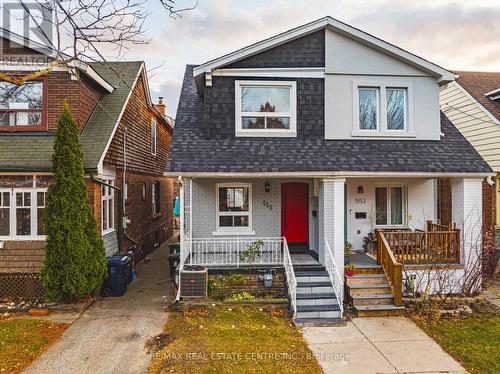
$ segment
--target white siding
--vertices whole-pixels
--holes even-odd
[[[498,139],[500,139],[500,125],[496,124],[485,112],[483,108],[460,87],[458,83],[452,82],[441,89],[440,96],[440,103],[441,109],[450,120],[467,139],[488,163],[495,172],[500,172],[500,148],[498,145]]]

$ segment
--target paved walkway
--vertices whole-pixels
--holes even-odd
[[[434,341],[430,338],[411,321],[403,317],[371,317],[367,318],[355,318],[344,327],[307,327],[303,329],[303,334],[326,374],[332,373],[341,374],[416,373],[466,373],[466,371]]]
[[[145,343],[149,338],[162,332],[166,319],[167,314],[162,310],[167,298],[171,291],[170,281],[168,273],[168,248],[165,244],[152,258],[150,262],[141,264],[137,268],[138,278],[129,286],[127,294],[123,297],[103,299],[98,301],[85,312],[66,331],[59,342],[51,347],[31,366],[23,372],[32,374],[59,373],[83,374],[94,373],[104,374],[111,373],[127,374],[132,373],[146,373],[150,358],[144,347]]]

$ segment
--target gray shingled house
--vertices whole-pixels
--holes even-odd
[[[285,32],[197,66],[186,67],[166,176],[179,176],[182,181],[181,270],[188,264],[206,266],[211,271],[242,268],[259,269],[274,268],[283,271],[292,310],[298,322],[336,319],[342,315],[345,283],[347,292],[346,299],[353,303],[359,315],[400,314],[402,289],[413,273],[402,273],[402,264],[415,266],[411,271],[416,274],[429,265],[440,263],[453,264],[456,280],[477,264],[477,240],[481,241],[481,185],[484,178],[492,175],[492,170],[439,109],[439,87],[454,80],[454,74],[420,57],[330,17],[326,17]],[[440,183],[444,179],[451,180],[451,222],[442,223]],[[344,278],[344,252],[346,241],[359,253],[351,257],[355,274]],[[248,258],[248,250],[257,254]]]

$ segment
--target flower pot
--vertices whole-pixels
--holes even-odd
[[[345,273],[345,275],[350,277],[353,276],[353,270],[346,270]]]

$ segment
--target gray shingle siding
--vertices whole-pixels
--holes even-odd
[[[204,103],[204,107],[205,123],[209,124],[207,133],[207,137],[235,138],[235,80],[268,80],[297,81],[297,134],[299,138],[310,137],[320,137],[324,136],[324,79],[319,79],[303,78],[299,79],[273,78],[256,78],[246,77],[242,78],[234,77],[213,77],[213,86],[205,88]]]
[[[114,231],[106,234],[102,237],[104,244],[106,256],[110,256],[115,254],[119,252],[118,241],[117,233],[118,232]]]
[[[209,125],[206,121],[203,100],[196,90],[192,73],[193,66],[188,66],[184,78],[167,168],[167,172],[184,173],[209,172],[325,172],[402,172],[461,173],[491,173],[491,169],[476,151],[443,114],[441,114],[441,129],[444,135],[439,141],[405,140],[325,140],[324,134],[315,127],[314,135],[308,136],[307,131],[295,138],[238,138],[234,136],[214,136],[207,139],[206,130]],[[228,103],[225,108],[217,107],[222,123],[216,123],[215,129],[222,135],[235,120]],[[306,107],[298,109],[300,113],[314,114],[314,109]],[[306,102],[315,101],[305,93],[300,93]],[[225,102],[231,98],[227,91]],[[222,119],[222,113],[227,116]],[[312,124],[307,122],[311,129]]]
[[[286,67],[290,68],[299,67],[325,67],[325,30],[321,30],[294,40],[282,45],[228,65],[224,68],[282,68]]]

